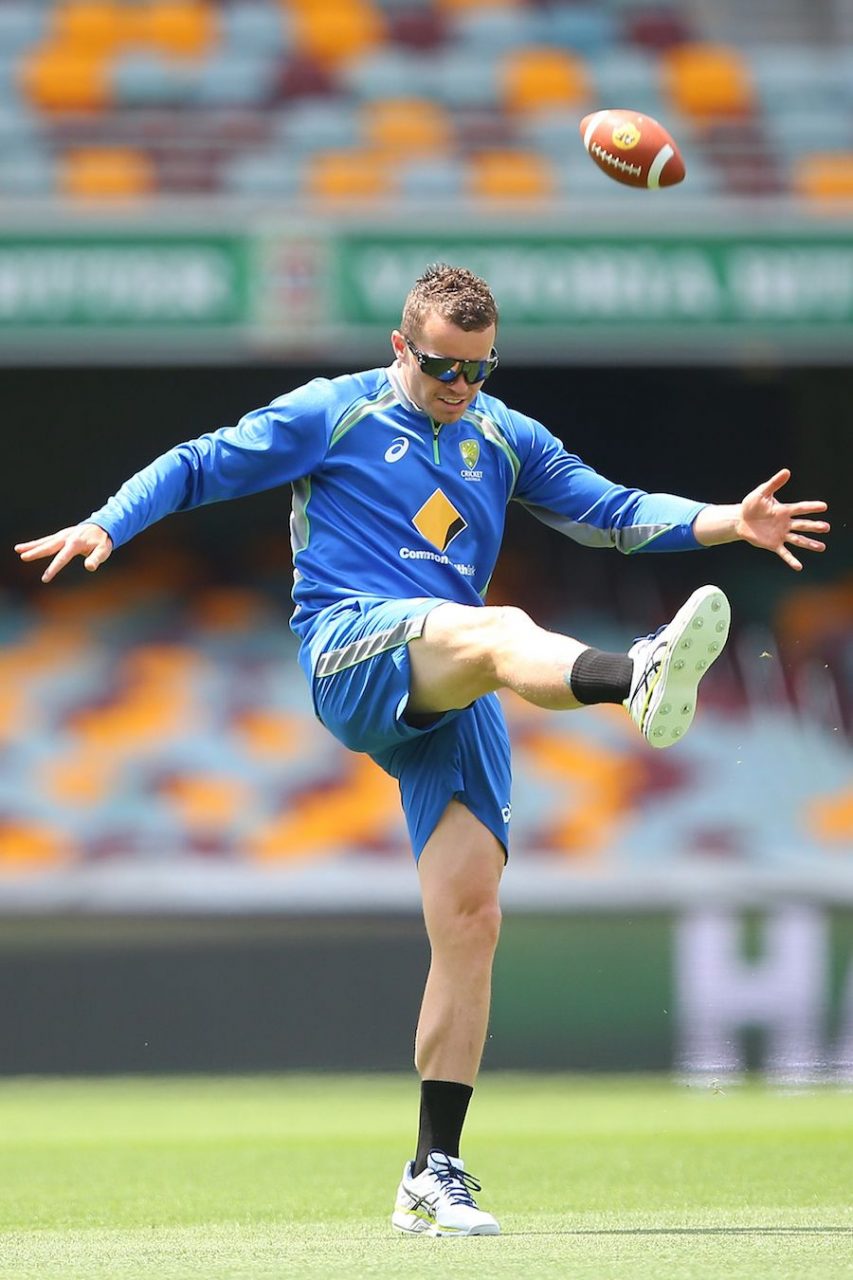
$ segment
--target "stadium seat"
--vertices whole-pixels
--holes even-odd
[[[0,194],[9,197],[44,197],[54,194],[56,175],[54,159],[45,151],[34,152],[31,148],[16,149],[6,147],[0,155]]]
[[[261,820],[249,835],[245,845],[250,855],[261,862],[277,862],[326,856],[337,849],[351,847],[353,842],[377,842],[389,826],[394,827],[398,821],[398,790],[394,781],[366,756],[356,754],[347,757],[332,789],[310,789],[306,794],[293,796],[281,811]]]
[[[345,99],[328,98],[315,100],[299,101],[289,106],[278,108],[270,122],[270,139],[282,152],[300,154],[321,150],[336,151],[355,145],[359,138],[359,123],[358,108]]]
[[[662,85],[672,105],[686,116],[703,120],[718,118],[744,117],[752,112],[755,105],[755,96],[747,60],[738,50],[725,46],[687,44],[672,48],[662,55]]]
[[[18,0],[8,0],[0,6],[0,50],[3,56],[16,56],[35,46],[43,39],[50,15],[47,7]]]
[[[448,16],[447,39],[452,48],[467,50],[474,56],[492,56],[537,43],[542,36],[543,23],[538,12],[534,8],[505,6],[461,9]]]
[[[241,712],[232,725],[251,757],[270,760],[274,765],[298,751],[302,734],[302,723],[298,717],[283,711],[254,708]]]
[[[433,7],[429,6],[424,8],[407,8],[386,10],[387,40],[390,47],[400,46],[423,52],[435,50],[445,44],[447,39],[447,24],[443,14]]]
[[[239,54],[223,50],[193,68],[189,81],[187,101],[200,105],[227,105],[251,107],[263,107],[273,98],[278,70],[275,54],[262,51]]]
[[[222,46],[243,53],[272,53],[291,47],[293,42],[293,21],[289,11],[269,0],[265,3],[255,0],[238,0],[238,2],[222,5],[219,11],[219,29]]]
[[[26,54],[19,64],[19,83],[25,101],[42,112],[102,111],[111,101],[110,81],[104,57],[96,53],[85,53],[59,46],[43,45]]]
[[[482,107],[474,107],[454,110],[453,117],[460,152],[466,154],[471,152],[505,147],[510,139],[515,146],[517,127],[510,125],[502,112]]]
[[[801,108],[796,102],[785,107],[779,107],[762,115],[762,126],[770,144],[780,157],[792,158],[815,150],[817,144],[825,152],[846,151],[853,149],[853,110],[844,110],[839,105]]]
[[[304,192],[310,198],[337,203],[355,200],[378,200],[394,193],[396,180],[392,167],[376,151],[354,148],[350,150],[317,152],[308,158],[304,174]]]
[[[77,853],[73,841],[63,830],[40,821],[17,820],[2,818],[0,822],[0,869],[7,872],[52,866],[63,863]]]
[[[161,106],[170,108],[189,101],[193,91],[194,65],[182,59],[173,59],[156,50],[121,53],[113,61],[109,74],[113,98],[118,106],[127,107]]]
[[[665,112],[660,87],[660,73],[659,60],[649,52],[639,49],[616,47],[599,53],[589,61],[589,72],[595,99],[594,106],[604,108],[629,106],[657,118],[664,118]]]
[[[215,7],[206,0],[151,0],[140,7],[138,37],[155,47],[179,57],[198,57],[209,51],[217,36],[217,13]]]
[[[451,46],[422,61],[422,68],[417,79],[419,95],[433,97],[450,108],[475,108],[492,109],[499,108],[501,91],[500,72],[500,60],[494,57],[484,56],[477,57]],[[412,86],[407,92],[415,92]]]
[[[60,160],[57,185],[61,194],[75,198],[138,197],[151,194],[156,188],[156,177],[153,165],[145,153],[129,148],[106,147],[102,148],[83,148],[67,152]]]
[[[408,97],[368,103],[362,108],[360,119],[363,146],[398,157],[413,153],[420,157],[449,150],[453,141],[453,129],[451,117],[441,105],[429,100]]]
[[[343,91],[361,100],[396,98],[412,95],[428,94],[430,87],[429,77],[436,60],[443,57],[443,51],[432,54],[428,59],[409,49],[383,46],[353,57],[339,70],[338,81]]]
[[[797,111],[833,110],[843,98],[853,65],[846,67],[835,49],[799,48],[770,45],[751,49],[749,55],[750,72],[754,84],[757,100],[767,118],[780,109],[790,116]]]
[[[646,7],[639,7],[630,11],[626,16],[622,37],[629,43],[635,46],[658,51],[690,42],[695,36],[688,18],[682,10],[671,5],[664,6],[652,4]]]
[[[591,85],[586,65],[579,57],[566,51],[544,47],[522,49],[505,57],[500,68],[503,102],[508,114],[518,114],[563,106],[584,104],[590,101]]]
[[[401,196],[420,201],[453,199],[463,194],[465,187],[465,165],[457,156],[445,156],[401,158],[398,164],[399,189]]]
[[[606,5],[598,4],[556,4],[538,11],[538,32],[530,43],[539,42],[572,50],[586,57],[591,57],[615,46],[620,38],[619,24],[614,14]]]
[[[337,87],[332,70],[315,59],[300,53],[292,52],[286,55],[280,66],[275,85],[275,102],[298,99],[317,98],[337,93]]]
[[[221,165],[220,176],[222,189],[227,193],[242,196],[294,198],[303,186],[302,162],[278,149],[271,148],[246,154],[239,154],[227,160]]]
[[[532,113],[516,122],[516,139],[534,150],[550,156],[557,162],[561,163],[568,158],[575,159],[586,169],[593,170],[584,151],[578,125],[577,110],[564,108],[553,108]]]
[[[133,10],[112,0],[64,0],[51,11],[51,35],[54,43],[93,53],[109,53],[121,46],[132,33]]]
[[[38,783],[44,795],[57,805],[67,806],[76,810],[89,808],[107,801],[115,784],[118,762],[107,752],[96,750],[84,751],[73,750],[51,755],[38,770]]]
[[[194,771],[165,778],[157,791],[174,808],[183,824],[192,829],[222,828],[236,825],[241,815],[246,811],[251,792],[247,783],[231,774],[215,773],[207,774]]]
[[[546,200],[555,194],[557,185],[552,167],[546,158],[521,149],[507,149],[491,150],[477,153],[469,158],[466,188],[470,195],[491,201],[516,200],[531,202]]]
[[[819,204],[844,202],[853,205],[853,148],[845,152],[819,152],[809,155],[804,155],[795,160],[792,169],[792,187],[794,194]]]
[[[368,0],[294,0],[292,12],[294,46],[300,51],[326,64],[335,66],[380,45],[385,34],[381,12]]]

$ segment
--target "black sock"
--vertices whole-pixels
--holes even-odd
[[[416,1176],[426,1168],[428,1153],[437,1148],[449,1156],[458,1157],[461,1134],[473,1088],[463,1083],[439,1080],[422,1080],[421,1085],[421,1097],[418,1145],[412,1174]]]
[[[625,654],[608,653],[594,648],[587,648],[576,659],[569,677],[571,691],[579,702],[586,705],[605,703],[621,704],[629,696],[634,662]]]

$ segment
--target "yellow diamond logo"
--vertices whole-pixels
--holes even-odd
[[[413,518],[412,523],[421,536],[443,553],[455,537],[467,527],[467,523],[441,489],[436,489],[419,510]]]

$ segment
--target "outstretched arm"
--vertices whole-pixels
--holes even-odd
[[[827,521],[806,518],[826,511],[828,505],[822,501],[779,502],[776,492],[788,482],[792,473],[785,467],[749,493],[740,503],[729,505],[709,505],[699,512],[694,522],[693,531],[697,541],[706,546],[741,540],[757,547],[775,552],[792,569],[799,571],[803,566],[789,548],[823,552],[826,544],[810,535],[829,532],[830,526]]]
[[[18,544],[14,548],[22,560],[27,562],[52,556],[51,562],[42,575],[42,582],[48,583],[75,557],[84,556],[84,567],[93,573],[110,555],[113,548],[112,540],[105,530],[92,523],[85,523],[80,525],[66,528],[55,533],[30,541]]]
[[[74,557],[83,556],[86,570],[95,571],[119,547],[144,528],[172,512],[189,509],[210,502],[239,497],[289,483],[299,476],[309,474],[324,456],[334,416],[327,383],[318,379],[244,416],[236,426],[224,428],[176,446],[124,483],[117,494],[80,524],[34,540],[17,544],[15,550],[26,562],[52,557],[41,579],[48,584]]]

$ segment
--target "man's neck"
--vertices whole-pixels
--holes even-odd
[[[395,362],[387,368],[388,378],[398,397],[405,406],[418,413],[429,416],[424,409],[413,400],[407,389],[404,378],[399,367]]]

